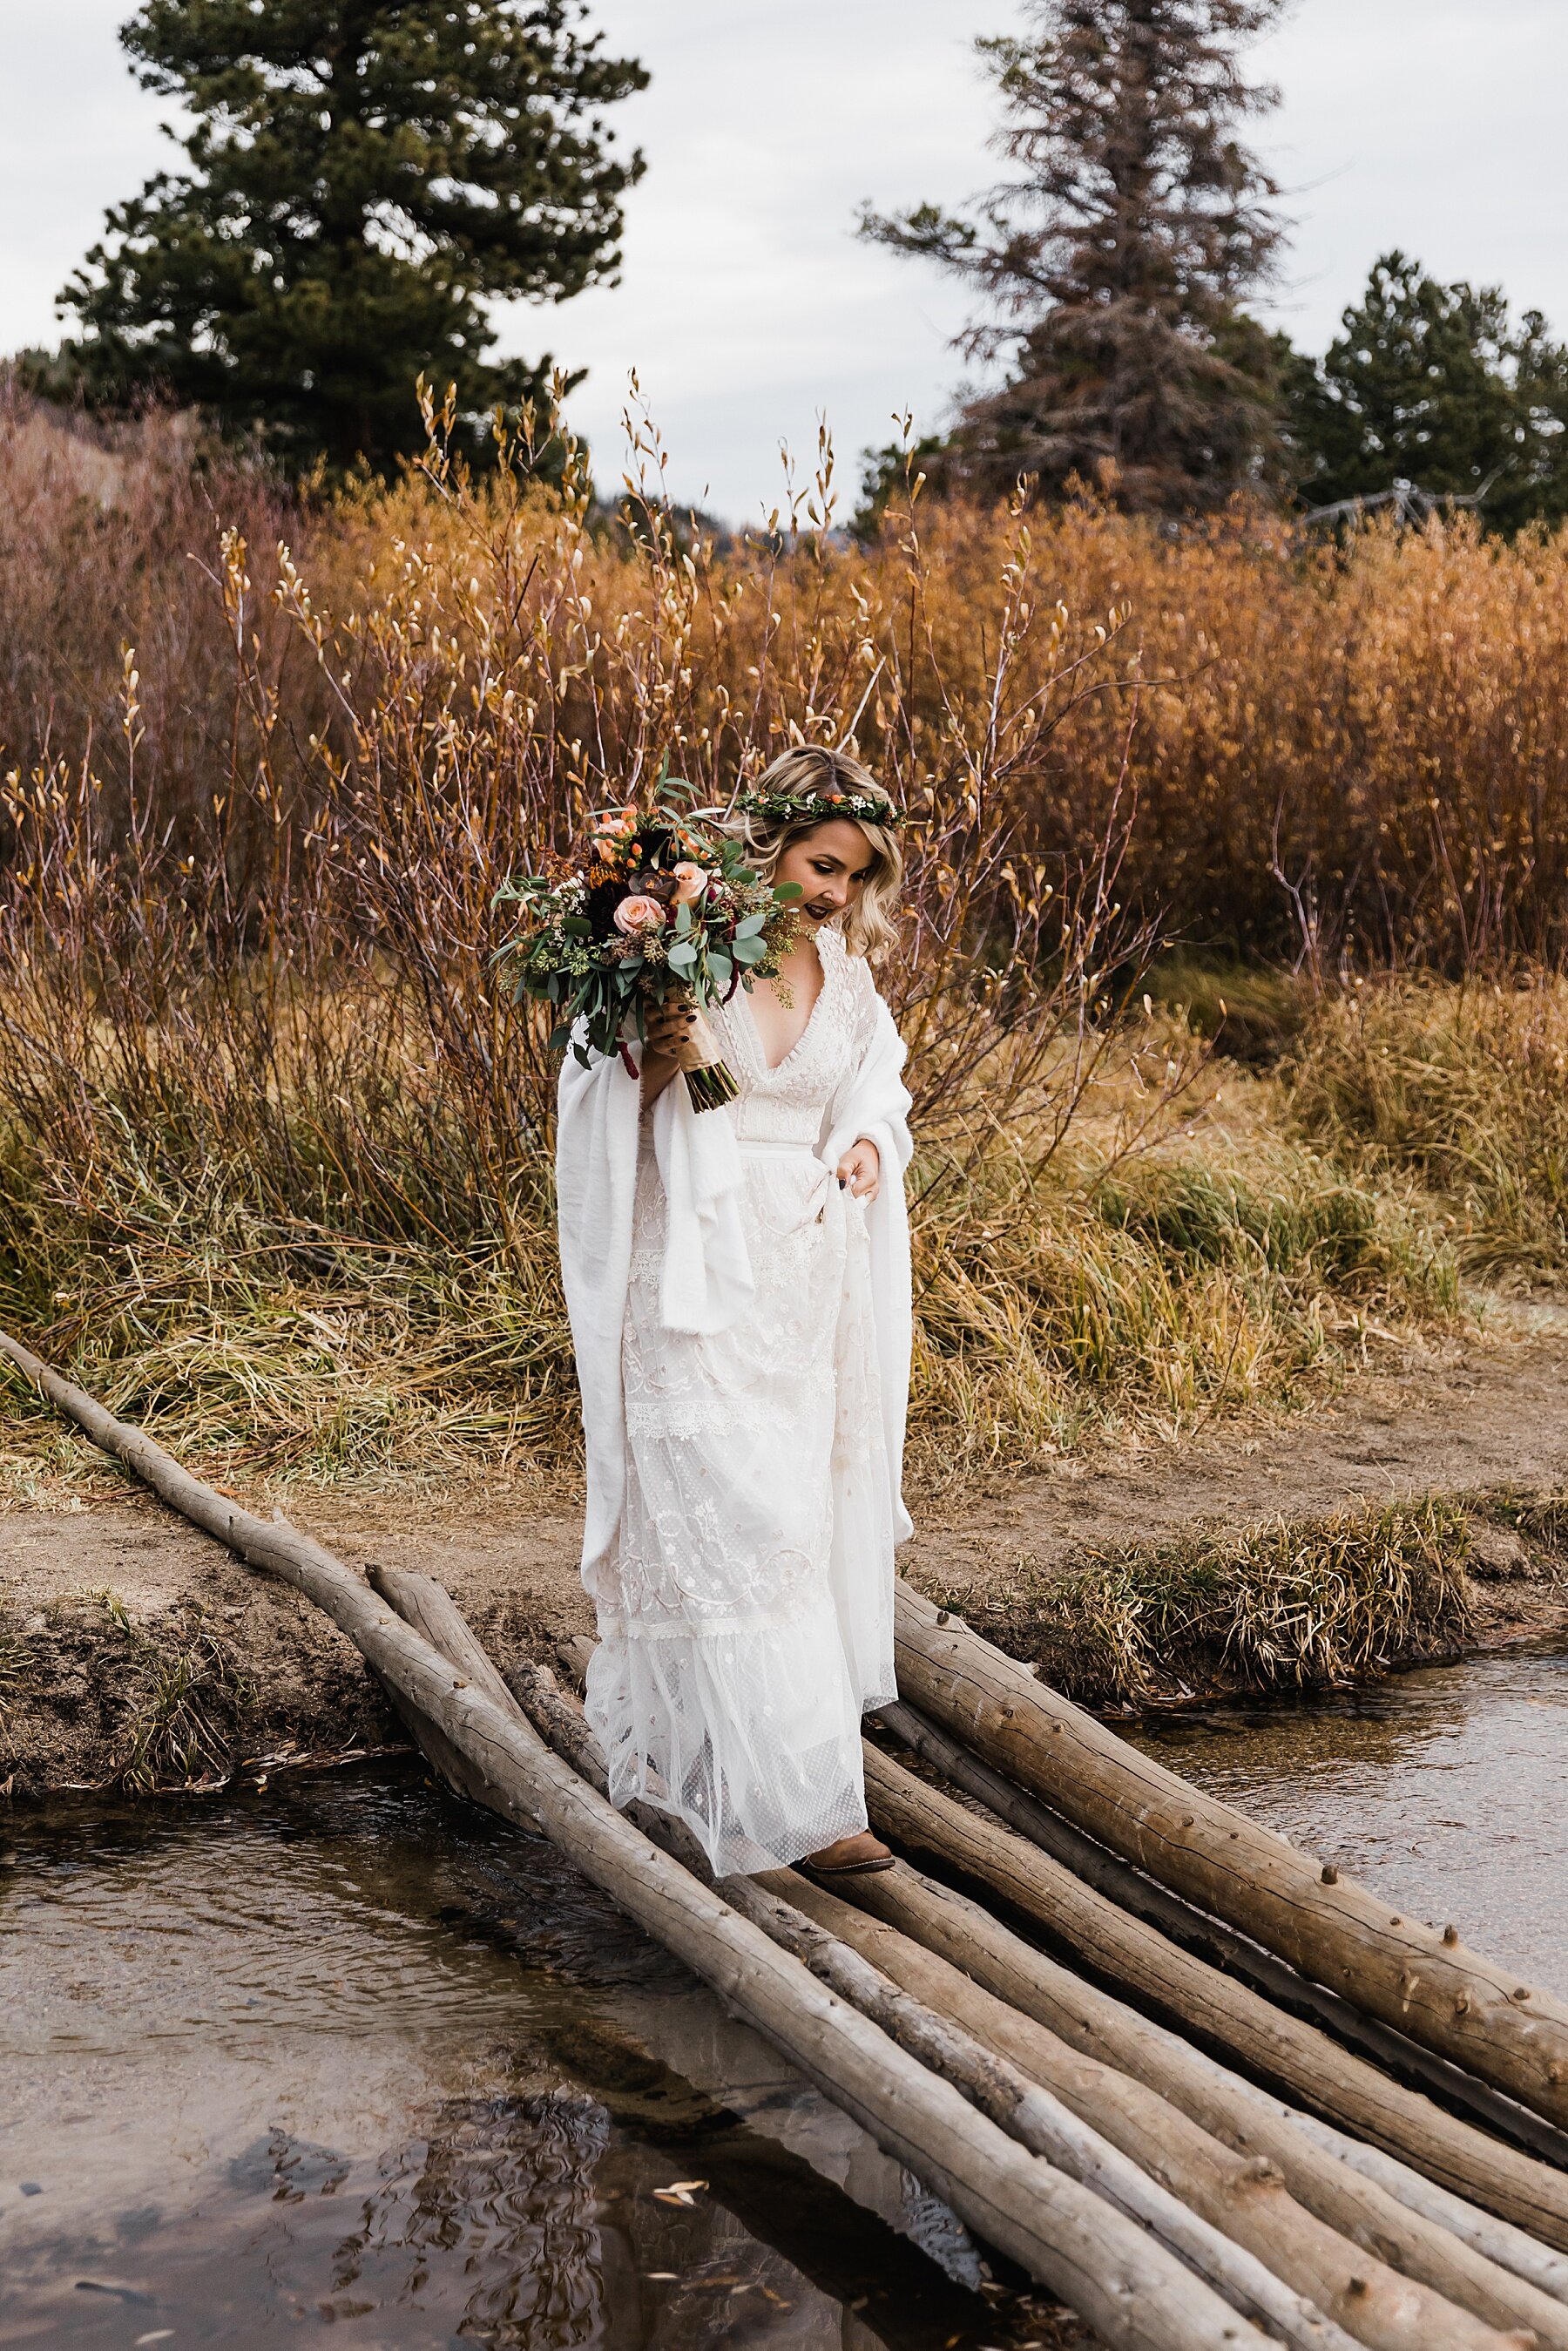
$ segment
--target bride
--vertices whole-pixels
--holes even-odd
[[[867,960],[888,941],[901,868],[895,807],[867,768],[843,753],[806,747],[775,760],[731,820],[764,876],[801,885],[795,939],[778,975],[709,1012],[740,1093],[727,1108],[695,1113],[674,1060],[691,1013],[673,1001],[651,1016],[639,1078],[611,1057],[585,1069],[568,1053],[561,1078],[556,1170],[562,1262],[583,1400],[589,1486],[582,1571],[599,1624],[586,1701],[619,1805],[638,1797],[685,1820],[722,1876],[805,1858],[822,1875],[887,1867],[888,1849],[867,1831],[860,1748],[861,1713],[893,1698],[893,1549],[911,1531],[899,1492],[909,1355],[909,1264],[902,1177],[910,1152],[901,1044]]]

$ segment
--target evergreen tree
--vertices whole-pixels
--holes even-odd
[[[641,156],[616,157],[602,111],[648,81],[639,64],[602,55],[598,37],[581,31],[582,0],[148,0],[120,34],[142,82],[190,110],[189,173],[160,176],[109,217],[109,233],[60,297],[85,330],[69,347],[89,396],[112,404],[156,392],[202,407],[229,428],[257,432],[288,463],[382,466],[422,440],[414,381],[423,371],[440,397],[452,381],[477,443],[487,411],[537,393],[549,364],[485,360],[494,336],[484,305],[496,298],[564,298],[615,272],[623,194],[642,172]]]
[[[1288,383],[1288,427],[1300,496],[1312,507],[1408,487],[1437,498],[1456,496],[1477,502],[1487,522],[1510,530],[1531,519],[1561,520],[1568,507],[1568,455],[1563,446],[1568,411],[1568,350],[1552,340],[1541,314],[1531,312],[1515,329],[1501,290],[1437,282],[1397,249],[1376,261],[1362,301],[1345,309],[1339,335],[1321,361],[1297,360]]]
[[[1130,508],[1175,511],[1212,506],[1263,475],[1270,455],[1274,340],[1240,310],[1242,299],[1267,277],[1282,228],[1269,204],[1276,188],[1236,135],[1238,120],[1274,101],[1241,78],[1236,47],[1276,18],[1281,0],[1025,0],[1029,36],[984,39],[978,46],[1001,91],[1006,120],[993,144],[1023,171],[980,201],[977,217],[950,217],[928,204],[900,215],[864,214],[863,233],[896,250],[934,259],[981,291],[989,309],[961,340],[969,357],[1010,364],[1004,387],[970,400],[953,444],[952,472],[992,492],[1025,471],[1055,494],[1075,475],[1104,483]]]

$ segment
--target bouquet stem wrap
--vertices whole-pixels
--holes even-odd
[[[723,1058],[717,1036],[702,1012],[699,1009],[676,1057],[694,1110],[701,1112],[716,1108],[734,1099],[740,1088]]]

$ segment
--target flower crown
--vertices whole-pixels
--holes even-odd
[[[867,793],[836,789],[815,793],[756,792],[739,795],[733,803],[734,812],[758,815],[788,822],[798,821],[826,822],[842,819],[892,829],[905,821],[903,811],[888,802]]]

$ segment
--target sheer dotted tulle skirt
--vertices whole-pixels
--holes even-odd
[[[588,1671],[587,1711],[607,1753],[613,1800],[644,1799],[687,1820],[720,1874],[754,1871],[784,1863],[867,1826],[859,1738],[862,1710],[892,1698],[893,1532],[872,1322],[865,1215],[806,1149],[748,1147],[744,1214],[757,1294],[738,1327],[705,1339],[664,1330],[658,1311],[663,1198],[651,1160],[640,1168],[623,1361],[627,1418],[627,1489],[618,1556],[595,1587],[601,1640]]]

